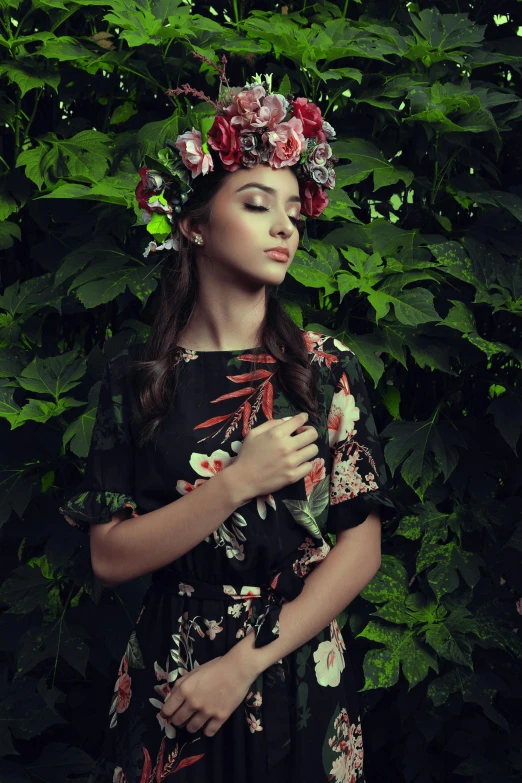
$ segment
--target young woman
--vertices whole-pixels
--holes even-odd
[[[219,155],[209,176],[195,177],[193,190],[177,216],[178,250],[165,269],[159,308],[146,346],[133,345],[106,365],[85,476],[79,491],[60,509],[70,523],[89,531],[93,571],[107,588],[152,572],[152,582],[123,655],[109,711],[106,746],[94,776],[95,783],[157,783],[175,775],[175,783],[308,783],[364,781],[360,711],[350,664],[350,643],[345,640],[335,619],[372,578],[380,565],[381,522],[393,515],[393,505],[385,493],[385,469],[360,365],[353,352],[333,336],[297,327],[272,292],[283,282],[298,247],[303,193],[292,165],[276,167],[269,162],[218,170]]]

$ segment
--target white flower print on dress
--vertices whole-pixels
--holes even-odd
[[[245,716],[248,728],[252,734],[263,731],[263,727],[261,721],[261,717],[256,717],[255,712],[258,712],[263,702],[261,691],[255,691],[257,692],[250,691],[244,700],[245,704]]]
[[[179,583],[179,592],[178,594],[182,596],[186,595],[190,597],[194,591],[194,587],[190,585],[182,583]]]
[[[149,698],[150,703],[159,710],[156,716],[159,723],[161,729],[165,731],[165,735],[170,739],[175,738],[176,734],[176,730],[175,726],[161,716],[161,710],[163,706],[163,702],[153,698]]]
[[[113,777],[113,783],[127,783],[127,780],[124,772],[121,766],[116,766],[114,770]]]
[[[229,606],[227,611],[230,615],[236,619],[238,619],[243,609],[243,605],[241,604],[234,604]]]
[[[313,656],[316,663],[315,670],[317,681],[320,685],[335,687],[339,685],[342,671],[345,669],[345,661],[344,656],[345,644],[337,622],[335,619],[330,624],[331,640],[319,643],[318,647]]]
[[[354,396],[351,394],[348,379],[344,371],[339,382],[341,388],[334,393],[328,417],[328,430],[330,447],[356,434],[355,426],[355,422],[360,420],[360,409],[356,406]]]
[[[250,714],[247,719],[248,725],[251,732],[254,733],[257,731],[262,731],[263,729],[260,719],[256,719],[254,715]]]
[[[155,660],[154,665],[155,673],[158,681],[166,681],[161,684],[154,686],[154,690],[162,698],[162,702],[155,698],[149,698],[150,703],[160,711],[164,703],[170,694],[170,688],[168,682],[170,678],[169,673],[169,662],[168,657],[165,669],[164,671]],[[161,716],[159,711],[156,716],[161,728],[169,739],[173,739],[176,735],[176,731],[175,727]]]
[[[218,624],[218,621],[205,619],[204,621],[207,626],[208,630],[207,629],[206,633],[212,641],[216,638],[216,634],[222,631],[223,627]],[[222,617],[219,622],[222,622]]]

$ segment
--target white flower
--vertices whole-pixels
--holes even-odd
[[[234,604],[228,607],[228,614],[237,619],[240,615],[242,610],[242,604],[237,603],[239,604]]]
[[[209,620],[205,619],[204,621],[208,628],[206,633],[212,641],[215,639],[217,633],[221,632],[223,629],[218,623],[217,621],[213,620]]]
[[[313,656],[316,663],[315,670],[317,681],[321,686],[330,686],[335,687],[339,685],[341,674],[345,667],[344,656],[335,641],[324,641],[319,644],[317,649]]]
[[[264,729],[261,725],[261,719],[256,719],[254,715],[250,714],[247,718],[247,723],[251,733],[255,733],[257,731],[261,731]]]
[[[165,734],[169,739],[173,739],[176,735],[176,730],[175,726],[161,716],[161,712],[158,712],[156,716],[162,730],[165,729]],[[159,710],[162,711],[163,703],[156,699],[149,698],[150,703]]]
[[[116,766],[113,775],[113,783],[124,783],[125,779],[125,776],[122,767],[118,766]]]
[[[179,592],[178,594],[182,596],[184,595],[188,595],[190,597],[195,588],[192,586],[187,584],[181,583],[179,583]]]
[[[179,250],[179,238],[171,236],[163,242],[163,244],[159,245],[154,241],[149,242],[149,244],[142,255],[147,258],[150,252],[156,252],[164,249],[171,250],[169,249]]]

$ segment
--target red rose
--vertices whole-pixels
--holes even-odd
[[[322,130],[322,123],[323,121],[320,108],[312,102],[309,102],[307,98],[300,97],[292,102],[293,110],[293,115],[302,121],[303,131],[304,138],[311,138],[317,136]]]
[[[160,193],[164,186],[169,181],[169,177],[164,177],[161,173],[146,167],[139,168],[140,182],[136,187],[135,194],[136,198],[141,209],[145,209],[150,215],[153,211],[148,203],[148,199],[155,193]]]
[[[302,206],[301,211],[304,215],[314,218],[319,217],[326,208],[329,202],[326,194],[316,182],[309,180],[305,186],[301,190],[301,202]]]
[[[231,172],[237,170],[240,166],[240,160],[243,151],[240,149],[239,136],[236,130],[227,120],[224,116],[218,116],[215,120],[209,132],[208,139],[208,145],[218,152],[224,167]]]

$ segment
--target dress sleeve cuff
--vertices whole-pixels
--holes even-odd
[[[137,505],[134,499],[129,495],[113,492],[97,490],[89,490],[74,495],[63,505],[59,507],[59,511],[71,525],[77,528],[82,532],[87,533],[90,525],[108,523],[116,512],[124,508],[132,508],[133,516],[137,516],[136,510]]]
[[[381,489],[371,492],[361,493],[355,497],[330,506],[328,514],[327,529],[329,533],[335,535],[343,530],[358,526],[363,523],[372,511],[377,511],[380,515],[382,525],[386,526],[400,514],[400,509],[387,493]]]

